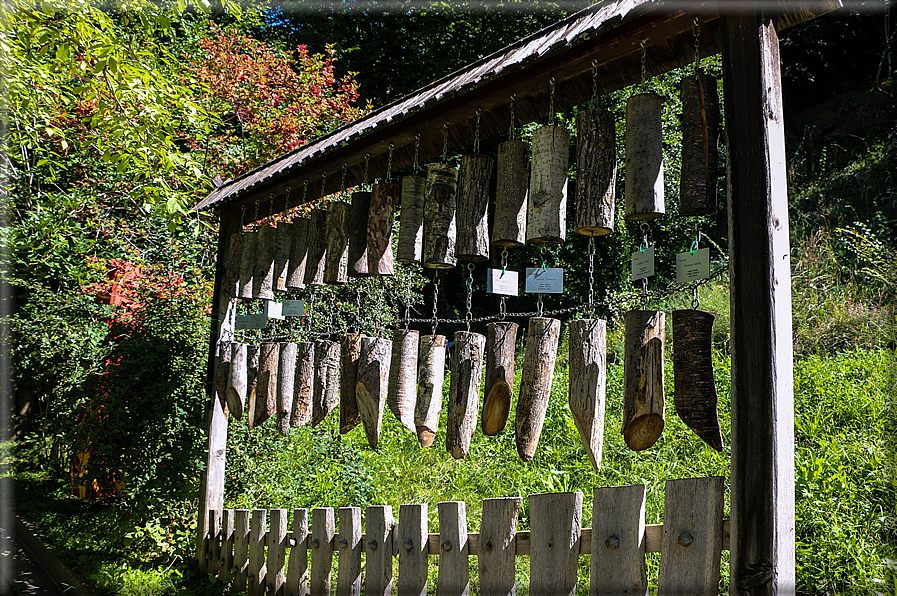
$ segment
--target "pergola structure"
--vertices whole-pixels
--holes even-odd
[[[794,457],[790,261],[787,190],[778,31],[838,8],[839,0],[609,0],[590,7],[236,179],[225,183],[198,204],[197,209],[215,209],[220,217],[213,318],[209,354],[208,455],[200,493],[199,537],[205,534],[209,510],[222,510],[228,416],[214,390],[214,362],[227,302],[221,292],[227,237],[241,229],[241,207],[259,204],[261,213],[284,211],[290,188],[292,205],[306,180],[309,198],[339,191],[344,163],[346,188],[362,183],[366,154],[370,179],[386,175],[388,147],[393,143],[392,172],[411,166],[415,139],[420,134],[419,155],[422,164],[442,154],[444,130],[450,153],[473,143],[477,110],[481,110],[480,135],[486,139],[508,131],[510,95],[515,93],[517,123],[533,122],[549,115],[549,80],[555,79],[554,108],[560,111],[590,100],[595,80],[601,95],[642,81],[641,46],[648,46],[646,74],[651,77],[693,62],[695,49],[694,23],[700,23],[700,56],[722,53],[726,117],[729,251],[731,303],[731,492],[730,594],[793,594],[795,590]]]

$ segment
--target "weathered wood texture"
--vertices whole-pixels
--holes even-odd
[[[335,527],[334,510],[331,506],[324,508],[314,508],[312,512],[311,545],[311,569],[310,590],[311,596],[329,596],[331,589],[331,575],[333,552],[333,539],[335,535]]]
[[[492,243],[499,246],[516,247],[523,246],[526,241],[527,203],[529,172],[529,145],[521,140],[513,139],[499,144],[497,158],[496,189],[495,210],[492,234]]]
[[[235,513],[233,509],[224,509],[222,517],[222,548],[219,560],[219,577],[224,578],[228,577],[234,565],[235,527]]]
[[[679,202],[679,214],[687,216],[713,215],[717,210],[717,185],[719,161],[718,149],[720,114],[716,78],[700,71],[695,75],[685,76],[680,83],[680,94],[682,106],[682,144]]]
[[[401,194],[401,211],[399,233],[395,257],[397,261],[407,263],[421,263],[423,251],[423,232],[424,206],[426,194],[426,178],[422,176],[410,175],[402,177]]]
[[[278,391],[277,387],[278,383],[279,346],[278,342],[263,342],[260,346],[259,367],[256,404],[254,426],[259,426],[272,416],[276,414],[277,408]]]
[[[308,556],[307,545],[309,540],[308,509],[294,509],[292,524],[292,539],[293,547],[290,553],[284,591],[286,596],[304,596],[307,592],[310,581],[308,566]]]
[[[440,536],[440,552],[438,567],[437,594],[448,596],[468,596],[470,592],[469,565],[468,556],[468,538],[466,516],[466,504],[462,501],[438,502],[438,509]]]
[[[352,192],[348,233],[349,241],[347,270],[349,278],[368,276],[367,237],[367,229],[372,193],[367,191]]]
[[[653,92],[634,95],[627,100],[625,149],[626,159],[625,190],[625,216],[627,220],[646,221],[655,219],[665,214],[664,191],[664,171],[662,147],[662,122],[661,118],[662,98]]]
[[[414,420],[417,394],[417,367],[419,343],[419,332],[415,330],[401,329],[395,329],[392,335],[392,349],[389,382],[387,396],[387,406],[406,429],[413,433],[417,432]]]
[[[646,487],[641,485],[595,488],[593,499],[591,545],[590,596],[627,594],[648,596],[648,584],[645,557],[646,548],[645,523]]]
[[[579,491],[570,493],[559,493],[537,494],[529,496],[529,509],[532,541],[530,560],[530,594],[534,596],[574,596],[576,591],[582,512],[583,494]]]
[[[248,552],[250,537],[250,511],[245,509],[237,509],[234,513],[235,518],[234,523],[235,528],[234,535],[234,566],[233,573],[234,579],[233,584],[236,589],[244,591],[248,588]]]
[[[445,365],[445,357],[447,342],[446,337],[441,335],[422,335],[420,339],[418,359],[418,387],[417,400],[415,408],[415,425],[420,444],[424,447],[431,446],[437,433],[442,405]]]
[[[314,388],[312,418],[310,423],[312,427],[321,423],[325,418],[339,403],[339,379],[340,357],[340,343],[321,339],[314,342]]]
[[[350,204],[336,201],[332,201],[328,204],[326,222],[326,236],[327,246],[325,260],[324,283],[329,284],[345,284],[348,280],[348,231]]]
[[[277,404],[277,426],[280,434],[285,435],[289,432],[293,400],[295,392],[295,381],[297,344],[289,342],[282,342],[280,348],[278,367]]]
[[[391,506],[368,506],[366,510],[365,565],[365,596],[392,596],[393,578],[394,531],[395,523]]]
[[[315,377],[315,347],[314,342],[300,342],[297,344],[296,369],[294,375],[294,389],[290,420],[290,427],[297,428],[305,425],[310,422],[313,410]]]
[[[722,538],[721,527],[723,519],[724,493],[724,478],[720,477],[668,480],[665,487],[664,526],[658,582],[659,594],[688,594],[698,596],[716,596],[719,590]]]
[[[208,539],[207,554],[204,563],[200,568],[206,570],[210,575],[218,577],[218,559],[220,552],[220,545],[219,547],[221,518],[220,512],[216,510],[208,510]]]
[[[481,417],[481,429],[486,436],[498,435],[504,428],[507,422],[514,391],[514,371],[516,338],[518,325],[512,322],[495,322],[487,324],[484,401]]]
[[[351,431],[361,421],[356,396],[356,387],[358,372],[358,365],[361,352],[361,334],[349,333],[340,335],[340,422],[339,426],[341,435]]]
[[[678,416],[705,442],[718,451],[722,451],[723,445],[718,412],[718,398],[714,378],[712,362],[712,333],[714,318],[712,314],[695,310],[677,310],[672,312],[673,336],[674,402]]]
[[[512,596],[516,595],[515,577],[516,529],[522,501],[520,497],[484,499],[481,526],[479,536],[478,570],[479,574],[480,593],[484,595],[499,596]]]
[[[569,154],[569,131],[563,126],[545,125],[534,132],[532,142],[532,157],[528,198],[526,235],[527,243],[538,244],[554,244],[563,243],[566,236],[567,174]]]
[[[231,355],[228,384],[225,394],[227,407],[231,415],[238,419],[242,418],[246,402],[247,392],[247,345],[242,343],[234,342],[231,345]]]
[[[274,285],[274,289],[278,291],[287,291],[286,283],[288,271],[288,267],[293,234],[293,223],[280,222],[276,229],[276,233],[274,255],[274,269],[273,273]]]
[[[249,556],[247,592],[250,596],[262,596],[265,592],[265,577],[266,573],[265,556],[267,510],[259,509],[254,509],[251,514],[249,542]]]
[[[624,408],[622,432],[627,446],[634,451],[644,450],[652,446],[662,434],[665,422],[664,369],[664,346],[665,312],[634,310],[625,313],[624,368]]]
[[[326,209],[318,208],[312,210],[308,231],[304,281],[304,285],[323,285],[323,279],[325,266],[326,246],[326,223],[327,213]]]
[[[307,259],[309,230],[311,223],[311,219],[307,217],[297,217],[292,220],[292,236],[290,244],[290,254],[288,262],[286,279],[285,284],[287,288],[303,288],[305,285],[305,271]]]
[[[284,588],[286,559],[287,539],[288,513],[286,509],[271,509],[269,512],[270,528],[267,534],[266,544],[267,548],[266,569],[266,593],[278,596],[284,596],[285,592]]]
[[[231,341],[222,341],[218,351],[219,355],[215,359],[215,367],[214,371],[215,377],[215,394],[228,415],[230,410],[227,407],[226,393],[229,382],[232,356],[231,345]]]
[[[242,232],[230,234],[228,241],[228,248],[226,260],[224,266],[225,276],[222,285],[222,296],[228,298],[240,296],[240,271],[243,247],[243,236]]]
[[[452,358],[449,397],[446,421],[446,448],[456,460],[466,457],[469,451],[471,440],[476,428],[476,420],[479,403],[479,395],[483,369],[486,338],[481,334],[459,330],[454,337],[454,350]]]
[[[529,320],[523,369],[521,375],[515,421],[515,440],[519,456],[524,461],[530,461],[535,453],[544,422],[551,390],[560,330],[560,320],[544,317],[533,317]]]
[[[255,266],[253,276],[253,298],[274,299],[274,263],[277,229],[267,225],[260,225],[255,250]]]
[[[433,163],[428,165],[424,214],[423,253],[423,266],[429,268],[452,268],[457,264],[456,251],[457,230],[456,225],[456,210],[458,179],[458,170],[448,164]]]
[[[362,540],[362,522],[361,509],[357,507],[340,507],[339,512],[339,527],[338,544],[339,552],[336,596],[361,596],[362,573],[361,566]]]
[[[400,508],[399,521],[395,531],[394,543],[398,551],[399,562],[398,581],[398,594],[402,596],[427,596],[428,538],[427,514],[428,509],[426,504],[403,504]]]
[[[261,349],[261,345],[247,345],[247,372],[246,399],[244,409],[246,416],[247,425],[250,429],[255,427],[257,404],[261,396],[258,383],[260,367]]]
[[[358,368],[358,378],[356,386],[356,397],[362,422],[369,445],[372,449],[376,449],[378,444],[387,392],[392,344],[390,340],[373,337],[363,337],[361,343],[361,351]]]
[[[494,161],[491,157],[484,155],[470,154],[462,156],[459,180],[457,202],[457,239],[456,252],[459,260],[476,262],[489,260],[489,232],[488,209],[491,177]]]
[[[243,298],[253,298],[253,281],[255,270],[256,249],[258,244],[259,232],[255,231],[243,233],[243,249],[241,253],[239,281],[238,286],[238,297]]]
[[[616,128],[613,114],[607,110],[597,109],[591,109],[578,112],[576,119],[577,140],[576,153],[577,166],[575,220],[574,230],[581,235],[592,236],[600,236],[612,233],[614,229],[616,208],[615,204],[617,172],[616,151]]]
[[[394,275],[394,262],[391,244],[395,212],[398,205],[400,190],[398,185],[391,183],[379,183],[374,186],[371,201],[368,220],[367,254],[368,258],[368,273],[372,275]]]
[[[596,471],[600,471],[605,417],[606,375],[606,321],[599,319],[582,319],[571,321],[569,327],[569,383],[568,396],[570,409],[584,447]]]

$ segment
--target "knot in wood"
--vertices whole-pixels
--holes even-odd
[[[490,541],[486,543],[486,550],[490,552],[493,550],[493,543]]]
[[[378,545],[377,541],[373,540],[372,540],[367,543],[367,545],[369,550],[372,551],[376,551],[378,547]]]
[[[225,564],[225,560],[222,558],[221,557],[218,561],[218,563],[221,567],[222,566]]]
[[[550,550],[554,549],[553,548],[553,544],[554,543],[550,542],[547,544],[547,548]]]
[[[210,559],[212,558],[212,554],[209,552],[205,553],[205,559]]]
[[[609,549],[615,550],[619,547],[620,543],[620,539],[615,535],[611,535],[605,542],[606,547]]]
[[[411,539],[407,539],[403,544],[404,549],[407,551],[411,551],[414,545]]]
[[[451,542],[452,541],[447,541],[442,544],[442,549],[447,552],[452,550],[453,546]]]
[[[311,544],[312,548],[314,549],[318,549],[320,546],[320,540],[318,539],[314,539]]]
[[[677,537],[677,543],[684,547],[688,547],[694,542],[694,538],[692,536],[689,532],[685,531]]]
[[[339,542],[340,548],[344,549],[348,547],[348,543],[346,539],[341,539]]]

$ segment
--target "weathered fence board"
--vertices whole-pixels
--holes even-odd
[[[362,532],[361,509],[357,507],[340,507],[339,512],[339,530],[338,543],[339,549],[337,587],[337,596],[361,596],[361,574]]]
[[[392,573],[394,550],[394,530],[395,524],[391,506],[368,506],[366,512],[366,519],[367,533],[362,545],[365,552],[365,592],[366,596],[391,596],[393,579]]]
[[[570,493],[553,493],[529,495],[529,508],[532,539],[530,561],[530,595],[535,596],[548,596],[575,595],[576,589],[582,510],[583,494],[579,491]]]
[[[590,596],[609,594],[623,594],[646,595],[648,587],[645,560],[645,516],[646,488],[642,485],[596,488],[593,497],[591,540]]]
[[[399,563],[398,593],[404,596],[425,596],[427,592],[427,559],[428,551],[427,504],[403,504],[400,508],[399,521],[394,539],[398,547]]]
[[[463,501],[439,502],[438,508],[440,535],[440,549],[438,567],[437,594],[441,596],[467,596],[470,592],[470,587],[468,557],[468,538],[466,518],[466,507]]]
[[[249,543],[249,557],[247,593],[251,596],[262,595],[265,591],[265,554],[266,532],[267,510],[255,509],[251,513]]]
[[[245,509],[235,509],[234,558],[234,564],[232,571],[234,578],[234,587],[239,590],[247,590],[248,551],[250,532],[250,511]]]
[[[309,587],[308,558],[307,550],[309,541],[308,516],[307,509],[295,509],[293,514],[292,535],[288,541],[293,547],[290,553],[285,585],[285,596],[305,596]]]
[[[270,514],[270,530],[267,536],[266,588],[267,593],[277,596],[284,596],[284,590],[287,536],[288,514],[287,509],[271,509]]]
[[[522,500],[519,496],[503,498],[483,499],[483,507],[481,531],[478,537],[478,568],[481,593],[493,596],[512,596],[516,594],[515,579],[516,528]],[[472,541],[468,540],[469,547]]]
[[[314,508],[312,512],[312,529],[311,538],[312,556],[311,591],[312,596],[329,596],[331,589],[331,573],[333,550],[333,540],[335,533],[334,509],[330,507],[325,508]]]

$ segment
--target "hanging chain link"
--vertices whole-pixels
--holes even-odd
[[[346,188],[346,184],[345,184],[348,166],[348,162],[344,162],[342,165],[342,169],[340,186],[340,190],[342,190]]]
[[[432,319],[432,335],[436,336],[436,329],[439,321],[437,317],[438,300],[440,280],[439,275],[439,269],[436,268],[434,276],[434,291],[433,296]]]
[[[640,43],[641,51],[640,61],[641,63],[641,82],[644,87],[646,80],[646,57],[647,53],[646,49],[647,39],[642,39]]]
[[[596,58],[591,61],[592,87],[592,96],[591,101],[593,109],[597,107],[598,99],[598,80],[597,76],[598,70],[598,62]]]
[[[365,161],[363,177],[363,183],[362,181],[363,186],[367,186],[369,182],[369,161],[371,157],[370,153],[365,153]]]
[[[501,256],[502,276],[503,276],[507,269],[508,253],[507,246],[503,246],[502,253],[501,251]]]
[[[648,239],[648,233],[650,229],[650,225],[646,222],[641,222],[640,229],[643,235],[642,242],[639,248],[639,252],[643,252],[650,246]]]
[[[245,233],[244,229],[245,223],[245,216],[246,206],[245,204],[241,206],[240,227],[240,231],[241,235]]]
[[[506,318],[507,314],[506,300],[506,296],[501,296],[500,300],[499,309],[498,319],[503,321]]]
[[[356,298],[355,319],[355,333],[362,333],[362,323],[361,314],[362,310],[361,299],[361,292],[358,288],[355,294]]]
[[[537,315],[538,317],[542,317],[544,313],[543,296],[543,294],[539,293],[541,294],[537,294]]]
[[[590,236],[588,246],[589,267],[588,269],[589,275],[588,298],[588,306],[593,315],[594,313],[594,257],[596,252],[595,245],[594,236]]]
[[[481,108],[477,108],[476,112],[475,133],[473,148],[475,154],[480,154],[480,125],[482,110]]]
[[[466,312],[465,319],[467,326],[467,331],[470,332],[470,325],[472,318],[471,305],[472,307],[473,275],[474,267],[473,263],[468,263],[467,267],[468,271],[468,276],[465,283],[467,288],[466,303]]]
[[[303,182],[302,203],[305,204],[307,200],[307,191],[309,183],[309,179],[304,179]]]
[[[550,84],[549,109],[548,124],[553,124],[555,116],[554,109],[554,105],[555,85],[556,81],[555,77],[551,77],[549,82]]]
[[[390,143],[388,149],[389,148],[387,169],[386,176],[384,181],[388,182],[391,177],[392,169],[393,151],[395,147],[393,143]]]
[[[267,218],[267,222],[270,224],[273,220],[273,212],[274,194],[272,191],[269,195],[269,209]]]
[[[447,162],[448,133],[449,124],[448,120],[444,123],[443,136],[443,141],[444,139],[442,155],[443,163]]]
[[[322,172],[322,178],[321,193],[320,198],[322,199],[326,196],[325,193],[326,179],[328,175],[328,173],[326,170]]]
[[[696,282],[693,289],[692,305],[692,309],[697,311],[700,306],[699,293],[699,284]]]
[[[515,122],[515,105],[517,94],[513,92],[510,97],[511,98],[510,105],[510,113],[509,136],[509,140],[514,140]]]
[[[419,149],[421,134],[417,133],[415,136],[414,149],[413,163],[412,168],[412,174],[416,174],[419,168]]]
[[[258,220],[258,214],[260,202],[260,199],[257,197],[254,204],[254,215],[253,222],[257,222]]]
[[[284,211],[288,211],[290,207],[290,201],[292,188],[291,186],[287,186],[286,188],[286,192],[285,201]]]
[[[699,18],[695,17],[693,22],[694,24],[694,56],[694,71],[697,76],[698,68],[700,60],[700,32],[701,30]]]

